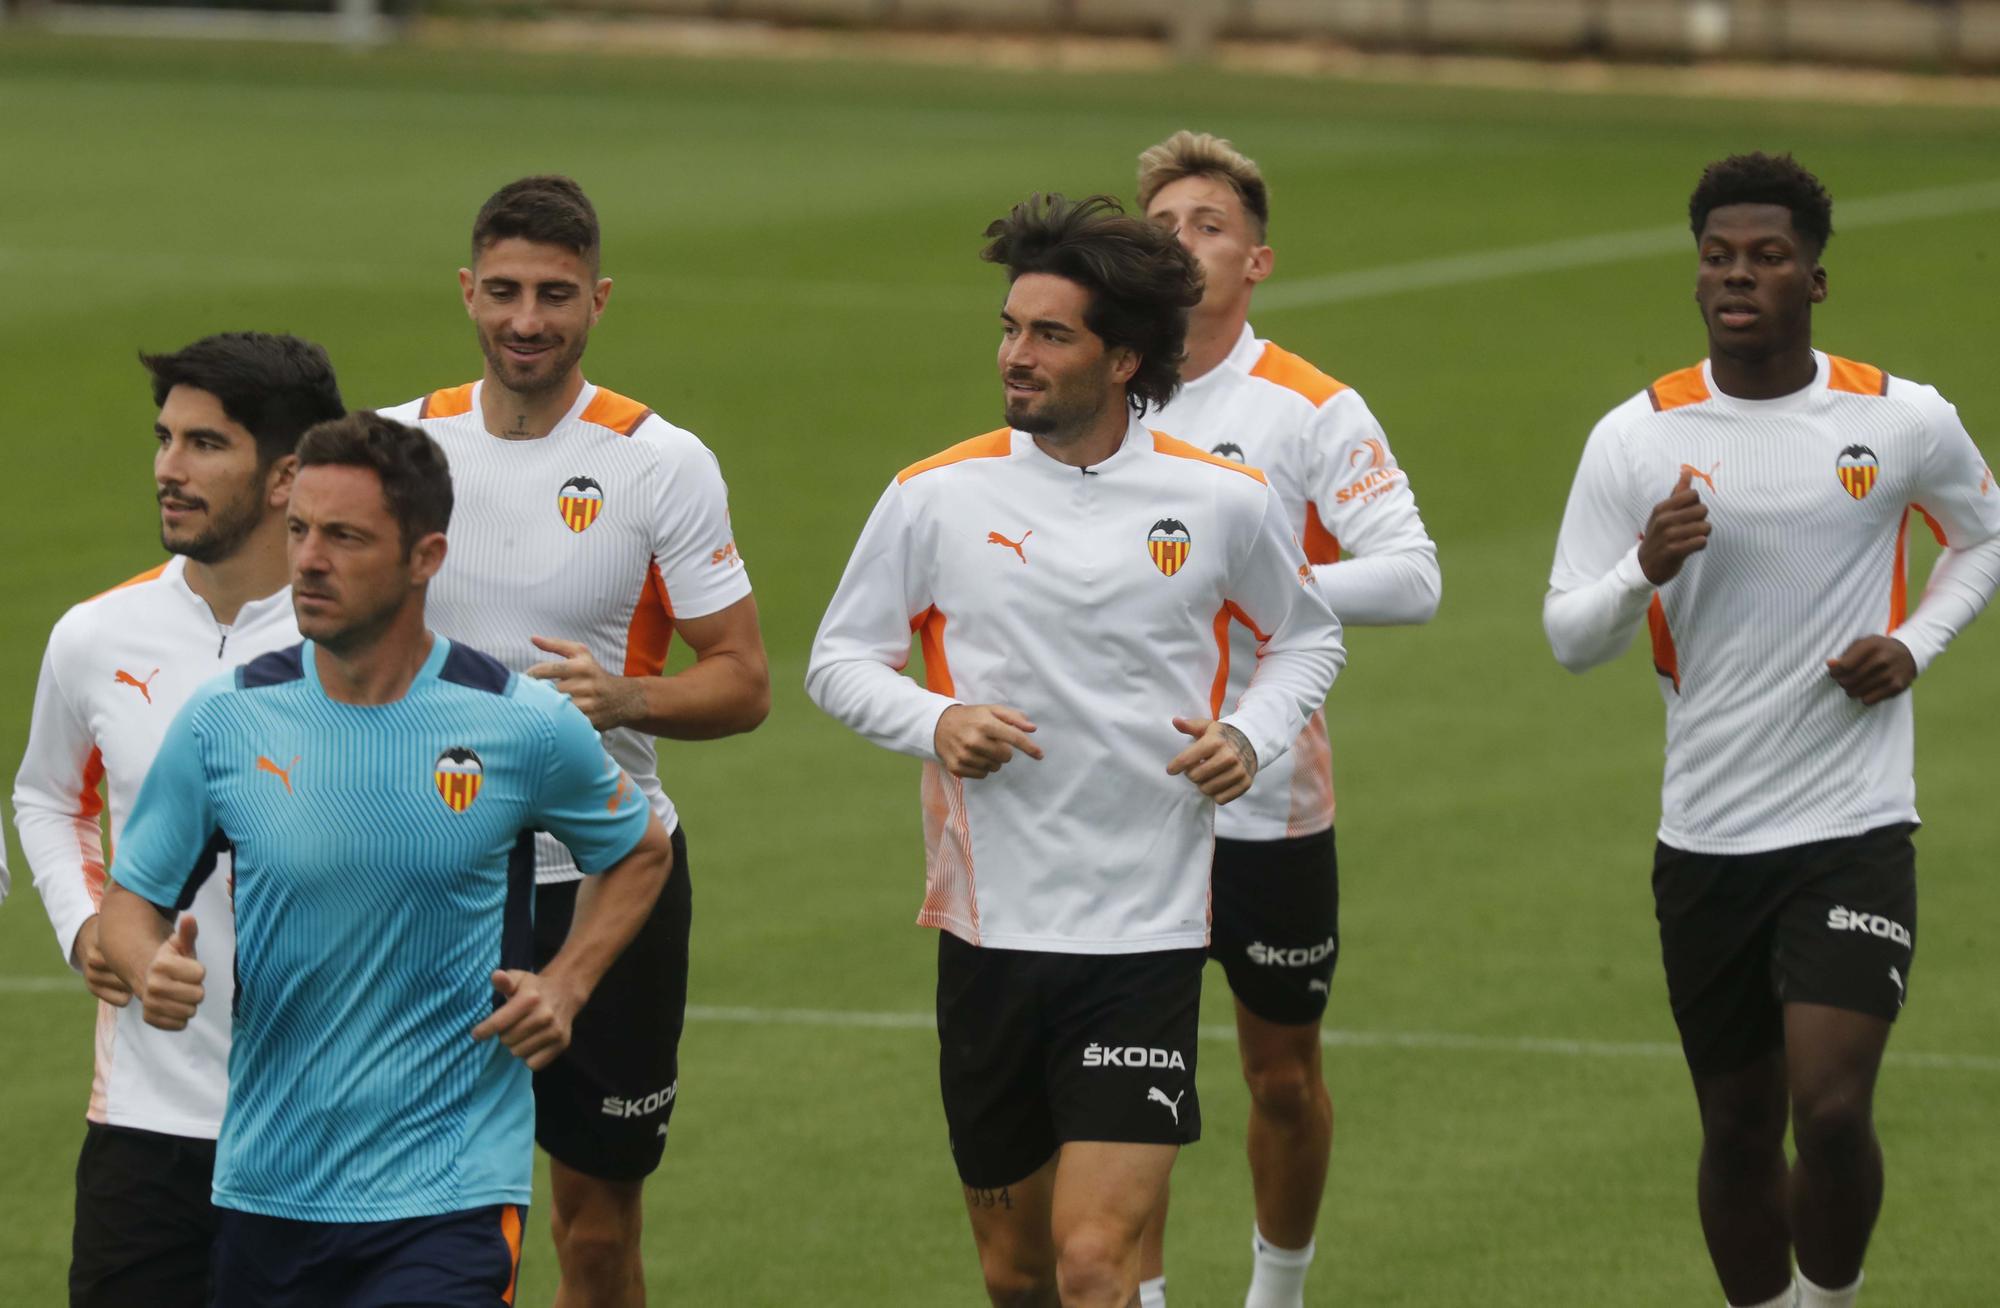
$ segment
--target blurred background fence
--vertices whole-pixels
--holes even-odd
[[[1012,34],[1140,37],[1167,43],[1183,58],[1200,62],[1222,41],[1319,42],[1366,50],[1678,61],[1706,59],[1834,63],[1938,71],[2000,71],[2000,0],[212,0],[193,6],[186,0],[0,0],[0,16],[18,23],[69,30],[162,31],[217,35],[286,36],[359,42],[393,39],[406,18],[425,15],[510,18],[589,17],[914,31],[1002,31]]]

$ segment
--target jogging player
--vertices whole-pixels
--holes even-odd
[[[1731,1305],[1830,1307],[1854,1303],[1884,1181],[1871,1101],[1890,1030],[1908,995],[1916,932],[1911,684],[1988,602],[2000,582],[2000,492],[1953,408],[1933,388],[1812,348],[1812,312],[1829,291],[1822,255],[1832,231],[1832,199],[1794,159],[1757,154],[1728,157],[1705,170],[1689,205],[1697,253],[1695,294],[1708,334],[1707,360],[1663,377],[1607,414],[1588,438],[1561,529],[1543,619],[1558,660],[1577,672],[1617,656],[1645,620],[1667,713],[1665,778],[1653,882],[1669,994],[1700,1109],[1703,1135],[1697,1200],[1710,1255]],[[1914,612],[1906,604],[1906,545],[1914,519],[1929,522],[1945,549]],[[1788,1168],[1783,1144],[1789,1118],[1796,1156]]]

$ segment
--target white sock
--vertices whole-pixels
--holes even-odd
[[[1259,1233],[1253,1233],[1253,1275],[1243,1308],[1304,1308],[1303,1289],[1307,1272],[1315,1253],[1316,1241],[1299,1250],[1286,1250],[1272,1244]]]
[[[1165,1290],[1166,1278],[1162,1276],[1141,1282],[1138,1288],[1140,1308],[1165,1308],[1167,1303]]]
[[[1798,1302],[1794,1287],[1787,1287],[1784,1291],[1774,1298],[1752,1305],[1732,1306],[1732,1308],[1795,1308]]]
[[[1796,1282],[1799,1308],[1851,1308],[1856,1302],[1863,1278],[1859,1274],[1853,1283],[1843,1288],[1835,1290],[1820,1287],[1807,1278],[1802,1271],[1797,1274]]]

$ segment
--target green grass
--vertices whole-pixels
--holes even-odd
[[[689,818],[698,904],[693,999],[703,1005],[920,1012],[929,1004],[933,941],[910,925],[922,884],[915,764],[868,747],[815,712],[800,690],[808,642],[867,508],[893,470],[997,420],[991,360],[999,279],[975,259],[981,227],[1030,189],[1128,190],[1135,152],[1182,125],[1233,135],[1274,178],[1281,280],[1671,223],[1705,160],[1743,147],[1793,148],[1845,199],[2000,178],[2000,112],[1585,98],[1221,76],[1048,75],[861,65],[749,64],[8,40],[0,59],[0,413],[20,498],[1,520],[0,761],[19,757],[44,634],[66,605],[157,561],[149,499],[149,403],[133,354],[225,328],[289,329],[327,344],[354,405],[389,404],[474,375],[477,355],[453,287],[473,209],[498,184],[535,169],[578,175],[603,213],[615,297],[590,351],[589,372],[702,435],[721,456],[771,648],[777,705],[753,737],[663,750],[666,781]],[[1351,632],[1352,662],[1330,704],[1340,793],[1346,951],[1328,1024],[1346,1031],[1670,1042],[1647,887],[1662,715],[1641,654],[1577,681],[1548,656],[1537,616],[1556,524],[1584,433],[1606,408],[1703,350],[1684,254],[1259,315],[1257,326],[1365,391],[1410,472],[1445,567],[1444,609],[1427,629]],[[1361,1045],[1328,1052],[1340,1126],[1313,1284],[1326,1303],[1717,1303],[1693,1213],[1694,1108],[1677,1058]],[[691,1022],[670,1159],[648,1190],[648,1278],[665,1304],[937,1305],[981,1300],[945,1142],[928,1031]],[[1991,724],[2000,719],[2000,632],[1989,618],[1925,677],[1919,700],[1925,928],[1899,1051],[2000,1057]],[[1857,229],[1832,243],[1823,345],[1939,385],[1988,444],[2000,423],[1991,359],[2000,224],[1986,212]],[[1989,1301],[1993,1063],[1981,1069],[1892,1065],[1879,1104],[1891,1185],[1869,1272],[1879,1302],[1947,1306]],[[92,1023],[80,992],[0,995],[0,1281],[11,1304],[59,1303]],[[1207,1138],[1179,1164],[1169,1249],[1177,1304],[1225,1304],[1242,1291],[1250,1217],[1234,1051],[1203,1045]],[[0,976],[63,976],[10,830],[15,893],[0,917]],[[554,1281],[540,1205],[521,1302],[546,1303]],[[1215,979],[1204,1012],[1224,1024],[1228,997]]]

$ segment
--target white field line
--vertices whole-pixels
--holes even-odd
[[[1517,246],[1282,282],[1257,292],[1258,310],[1302,308],[1347,302],[1420,290],[1464,285],[1535,273],[1591,267],[1693,250],[1693,239],[1686,225],[1655,227]],[[1838,203],[1835,210],[1835,234],[1904,222],[2000,210],[2000,180],[1966,185],[1908,191]]]
[[[1487,1036],[1437,1032],[1380,1032],[1331,1029],[1321,1032],[1323,1046],[1345,1048],[1545,1055],[1580,1058],[1679,1059],[1679,1046],[1663,1042],[1618,1042],[1536,1037]],[[691,1004],[685,1009],[688,1022],[709,1024],[923,1031],[934,1030],[935,1015],[921,1011],[876,1011],[724,1006]],[[1889,1051],[1889,1064],[1946,1070],[2000,1073],[2000,1057]],[[0,976],[0,993],[81,993],[81,982],[69,977]],[[1203,1025],[1198,1032],[1204,1041],[1233,1044],[1237,1036],[1233,1025]]]

